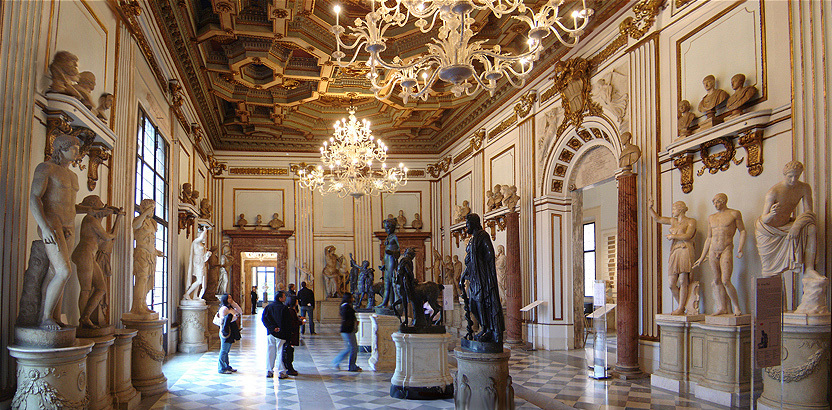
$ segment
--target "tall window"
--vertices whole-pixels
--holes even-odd
[[[262,295],[266,294],[264,302],[266,302],[274,300],[275,289],[275,285],[274,281],[276,272],[276,268],[273,266],[258,266],[253,268],[258,288],[258,297],[263,297]]]
[[[585,296],[593,296],[594,285],[596,278],[596,252],[595,229],[595,222],[583,224],[583,244]]]
[[[156,233],[156,248],[167,255],[168,247],[169,212],[168,193],[168,144],[145,112],[140,107],[139,112],[137,146],[137,173],[135,191],[135,216],[139,216],[139,205],[142,199],[153,199],[156,203],[154,218],[158,226]],[[158,257],[154,278],[154,286],[147,296],[147,305],[153,310],[164,316],[167,309],[167,288],[169,268],[166,257]]]

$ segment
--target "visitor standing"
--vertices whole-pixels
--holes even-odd
[[[240,315],[232,306],[233,301],[229,295],[223,294],[219,298],[220,306],[218,314],[222,318],[222,323],[220,327],[220,332],[221,348],[218,360],[218,372],[221,374],[229,374],[238,371],[230,366],[228,355],[232,344],[236,341],[241,339],[239,328],[239,319]]]
[[[347,291],[342,298],[342,302],[340,306],[341,323],[340,332],[345,344],[344,348],[335,358],[332,363],[332,367],[340,370],[340,364],[349,353],[349,365],[348,370],[352,372],[360,372],[362,369],[356,365],[356,361],[358,349],[356,337],[356,314],[352,304],[352,295]]]
[[[251,309],[251,313],[252,315],[256,314],[257,302],[258,301],[257,288],[256,286],[253,286],[251,291],[250,293]]]
[[[263,310],[261,319],[268,332],[268,349],[267,372],[266,377],[270,378],[274,377],[274,371],[275,359],[278,357],[282,358],[278,362],[278,377],[281,379],[288,377],[287,372],[282,360],[283,355],[283,351],[286,341],[289,337],[290,311],[285,305],[286,295],[284,291],[278,291],[275,297],[275,303],[268,304]]]
[[[299,374],[293,366],[294,352],[294,346],[298,346],[300,343],[300,326],[302,322],[301,318],[298,316],[297,301],[297,297],[289,295],[286,299],[286,305],[288,310],[290,311],[288,328],[290,332],[289,338],[285,344],[282,359],[288,375],[292,376],[296,376]]]
[[[288,291],[287,289],[288,296],[297,296],[296,290],[295,289],[295,285],[294,283],[290,283],[288,286]]]
[[[311,289],[307,288],[307,284],[304,280],[301,284],[301,288],[298,293],[298,297],[300,306],[300,313],[301,317],[307,318],[312,336],[316,334],[314,324],[313,314],[315,303],[315,298],[314,293]],[[305,324],[301,323],[300,333],[305,334]]]

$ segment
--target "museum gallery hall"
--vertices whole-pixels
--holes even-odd
[[[830,405],[830,289],[832,266],[832,137],[831,69],[825,57],[832,46],[832,2],[792,0],[0,0],[0,409],[608,409],[828,409]]]

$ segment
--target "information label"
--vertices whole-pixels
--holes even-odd
[[[594,306],[604,306],[606,303],[605,298],[606,300],[606,282],[602,280],[596,280],[594,284],[594,289],[593,287],[594,292],[593,303]]]
[[[443,310],[450,311],[454,310],[453,285],[445,285],[443,292]]]
[[[772,277],[756,278],[756,309],[754,339],[754,346],[757,368],[777,366],[781,364],[781,328],[783,291],[781,277],[777,275]]]

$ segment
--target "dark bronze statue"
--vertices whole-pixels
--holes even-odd
[[[364,297],[367,296],[367,303],[366,308],[369,309],[373,308],[375,303],[375,294],[373,281],[374,277],[374,269],[370,267],[369,261],[365,260],[362,264],[359,276],[357,282],[357,292],[355,298],[354,305],[355,309],[359,309]]]
[[[351,294],[356,295],[358,285],[358,281],[359,273],[361,268],[356,262],[351,252],[350,255],[350,265],[351,267],[348,280],[349,284],[349,291]],[[355,305],[357,306],[357,302]]]
[[[501,349],[503,340],[502,335],[505,328],[499,293],[495,262],[495,254],[490,235],[482,229],[479,214],[468,214],[466,218],[466,230],[471,236],[466,252],[465,263],[465,269],[459,280],[459,287],[465,303],[466,319],[468,323],[468,332],[464,339],[478,342],[499,344]],[[471,315],[478,321],[480,329],[475,335],[472,330]],[[467,290],[465,285],[467,280]]]
[[[378,305],[386,308],[399,298],[394,288],[393,281],[393,275],[396,273],[400,251],[399,243],[395,233],[397,226],[396,220],[392,218],[388,218],[382,223],[388,235],[384,241],[383,270],[383,277],[384,289],[382,302]]]

